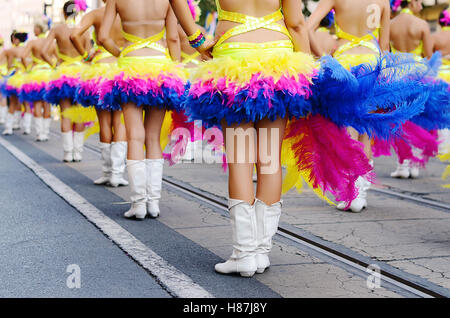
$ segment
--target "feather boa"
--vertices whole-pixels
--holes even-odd
[[[321,66],[318,78],[314,80],[313,93],[310,102],[313,113],[322,115],[341,127],[353,127],[360,133],[383,139],[388,139],[398,134],[399,127],[407,120],[422,112],[426,101],[430,95],[427,86],[413,79],[407,80],[407,76],[417,70],[417,63],[411,56],[395,56],[388,54],[378,60],[376,64],[367,63],[359,65],[348,71],[333,58],[328,56],[321,58]]]
[[[333,123],[319,115],[293,120],[288,124],[286,135],[282,161],[288,168],[289,179],[285,180],[284,191],[297,184],[302,177],[315,189],[319,189],[322,194],[329,192],[339,201],[350,203],[355,199],[358,193],[355,183],[359,176],[371,176],[372,167],[364,153],[362,144],[352,139],[345,129],[339,128]]]
[[[125,66],[117,68],[114,75],[108,74],[109,79],[105,79],[101,81],[99,89],[99,103],[107,105],[110,109],[115,110],[121,109],[121,104],[129,103],[133,103],[139,106],[150,106],[162,108],[166,108],[170,110],[180,110],[181,106],[185,99],[186,93],[186,84],[187,72],[170,60],[166,61],[148,59],[150,60],[138,60]]]
[[[405,160],[409,160],[420,165],[420,166],[424,167],[429,160],[429,158],[437,156],[439,144],[437,133],[436,131],[429,131],[409,121],[402,125],[402,134],[388,142],[375,139],[372,148],[375,157],[384,156],[391,156],[391,146],[397,154],[400,164]]]
[[[186,114],[190,120],[202,120],[206,127],[219,126],[222,120],[226,120],[229,124],[256,121],[266,118],[273,120],[279,117],[301,117],[307,115],[311,110],[306,100],[311,96],[311,82],[316,73],[315,64],[311,56],[301,53],[286,52],[265,54],[259,50],[254,50],[239,57],[226,56],[215,58],[211,61],[202,63],[193,75],[194,79],[193,83],[189,88],[189,93],[185,103]]]

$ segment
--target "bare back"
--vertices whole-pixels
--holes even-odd
[[[357,37],[362,37],[368,34],[375,32],[379,27],[383,27],[382,23],[391,15],[387,0],[360,0],[356,1],[352,0],[335,0],[334,2],[335,18],[336,24],[345,32]],[[346,52],[349,53],[373,53],[370,49],[363,47],[358,47]],[[350,42],[344,39],[338,39],[338,46],[345,45],[343,44]]]
[[[263,17],[273,13],[280,9],[280,0],[219,0],[219,3],[222,9],[226,11],[237,12],[254,17]],[[224,42],[265,42],[283,40],[288,40],[287,36],[279,32],[260,28],[256,30],[245,33],[232,37]],[[219,21],[216,30],[216,39],[220,38],[221,35],[233,27],[240,25],[241,24],[229,21]],[[277,22],[281,25],[285,26],[284,20]]]
[[[165,28],[167,16],[169,11],[169,0],[116,0],[117,11],[121,19],[122,27],[125,32],[139,37],[144,39],[159,33]],[[144,48],[131,53],[128,55],[155,55],[160,53],[148,48]],[[161,39],[160,44],[165,46],[167,44]],[[130,42],[126,41],[125,46],[132,44]]]
[[[31,48],[31,52],[33,56],[37,58],[37,59],[44,60],[44,58],[42,52],[47,39],[43,38],[39,38],[34,40],[30,44]],[[56,55],[56,48],[54,44],[49,50],[51,54],[52,55]]]
[[[446,30],[446,31],[441,30],[433,34],[432,38],[433,42],[433,52],[437,51],[441,52],[442,56],[448,59],[450,59],[450,30]]]
[[[122,34],[122,30],[121,21],[119,16],[117,16],[114,23],[110,33],[110,36],[116,44],[117,46],[122,47],[124,46],[126,41],[125,40]],[[94,15],[94,21],[93,25],[95,34],[96,34],[97,45],[101,45],[98,41],[98,36],[100,29],[104,16],[105,11],[105,7],[104,7],[97,9],[92,12]]]
[[[56,26],[54,30],[54,33],[57,46],[58,50],[60,53],[70,57],[76,57],[80,55],[77,51],[70,39],[70,36],[72,32],[71,28],[65,24],[61,24],[57,26]]]
[[[403,52],[411,52],[418,48],[422,43],[424,39],[424,35],[429,25],[423,20],[419,18],[409,14],[401,13],[395,18],[391,22],[390,37],[392,45],[396,50]]]

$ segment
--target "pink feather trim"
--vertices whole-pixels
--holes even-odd
[[[331,122],[319,115],[316,115],[294,120],[288,124],[286,138],[288,139],[293,138],[294,143],[291,150],[294,152],[297,159],[297,168],[301,171],[305,171],[309,173],[309,180],[314,188],[320,188],[324,193],[329,192],[339,201],[347,202],[348,206],[356,197],[359,192],[355,186],[356,181],[360,176],[364,176],[371,180],[375,179],[369,161],[364,152],[362,143],[352,139],[345,129],[341,129]]]

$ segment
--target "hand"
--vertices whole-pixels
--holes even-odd
[[[215,40],[210,40],[206,39],[204,43],[199,47],[198,46],[197,50],[201,55],[202,60],[205,61],[210,60],[213,58],[212,54],[212,50],[215,45],[217,41]]]

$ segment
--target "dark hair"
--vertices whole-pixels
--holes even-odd
[[[63,7],[63,11],[66,16],[69,17],[76,15],[77,11],[76,10],[75,2],[71,0],[66,2]]]
[[[410,2],[406,0],[403,0],[401,3],[401,8],[405,8],[408,7],[408,6]]]
[[[28,38],[28,34],[24,32],[19,32],[13,31],[13,33],[11,35],[11,42],[13,42],[14,38],[19,40],[21,43],[26,42]]]

